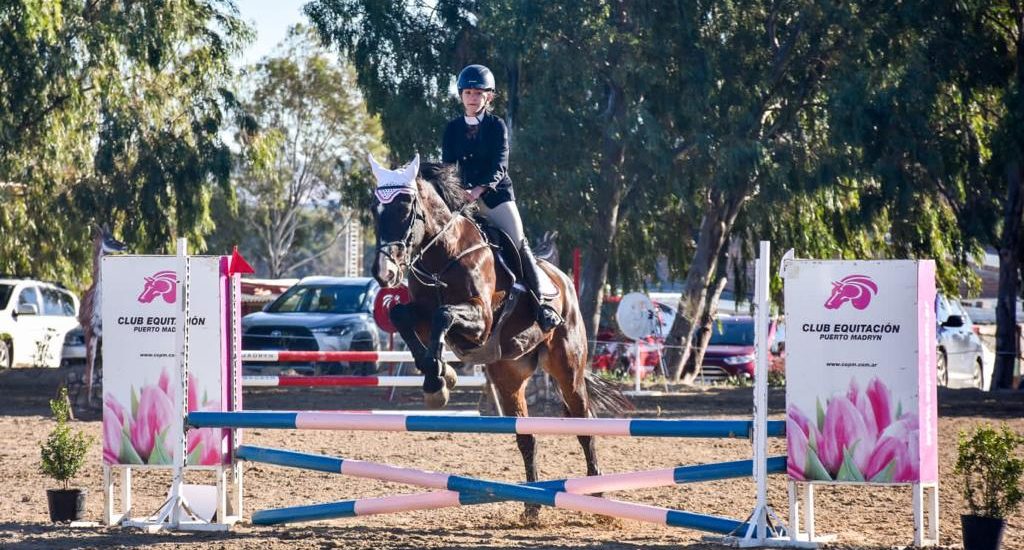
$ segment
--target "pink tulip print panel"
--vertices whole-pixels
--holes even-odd
[[[181,260],[173,256],[108,256],[103,259],[102,272],[103,359],[104,371],[103,458],[108,464],[172,466],[186,460],[188,465],[216,465],[224,460],[226,437],[220,429],[192,430],[182,437],[186,405],[189,410],[221,410],[226,400],[222,370],[226,364],[227,347],[224,337],[223,310],[226,285],[226,264],[221,257],[190,257],[189,354],[190,371],[187,386],[183,383],[180,365],[178,333],[178,308],[181,304]]]
[[[166,368],[154,382],[131,388],[128,401],[124,402],[111,392],[106,392],[104,396],[103,425],[103,455],[106,462],[112,464],[171,465],[175,457],[176,445],[173,429],[181,423],[174,422],[181,409],[175,405],[180,402],[176,389],[171,383],[171,372]]]
[[[929,481],[936,479],[935,325],[934,320],[934,263],[930,261],[838,261],[788,260],[783,267],[785,289],[788,472],[792,479],[811,481],[902,483]]]

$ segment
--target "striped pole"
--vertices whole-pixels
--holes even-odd
[[[405,351],[295,351],[273,350],[242,350],[241,357],[243,362],[366,362],[393,363],[410,362],[414,360],[411,352]],[[443,351],[441,359],[446,362],[455,362],[460,360],[450,351]]]
[[[700,514],[573,493],[532,485],[523,485],[392,466],[383,464],[299,453],[284,450],[241,447],[239,451],[239,459],[247,455],[250,460],[257,456],[259,461],[344,474],[359,477],[396,482],[459,493],[472,493],[501,500],[511,500],[670,526],[690,528],[719,533],[728,534],[747,527],[744,522],[718,516]],[[273,524],[358,515],[354,501],[350,504],[336,503],[261,511],[254,514],[252,520],[254,524]],[[440,503],[453,497],[439,494],[432,497]],[[457,505],[459,496],[454,496]],[[747,463],[747,473],[751,465]]]
[[[370,415],[322,412],[237,411],[233,412],[196,411],[188,413],[188,424],[193,427],[348,430],[483,433],[561,435],[735,438],[750,438],[753,422],[746,420],[697,420],[693,419],[673,420],[529,417],[489,417],[469,418],[434,416]],[[785,435],[785,421],[768,422],[768,435],[778,437]]]
[[[243,386],[248,387],[420,387],[423,383],[423,377],[413,376],[327,376],[243,376]],[[459,377],[458,387],[480,387],[486,385],[486,377],[482,376]]]
[[[374,409],[372,410],[342,410],[320,411],[327,412],[349,414],[374,415],[398,415],[421,416],[427,415],[453,417],[480,417],[479,411],[473,410],[446,410],[442,411],[426,410],[380,410]]]
[[[257,512],[259,518],[270,523],[284,523],[273,519],[287,517],[292,521],[304,521],[443,508],[497,502],[503,500],[487,494],[459,493],[446,490],[428,493],[367,498],[311,505],[274,509]],[[753,460],[736,461],[653,470],[528,483],[523,485],[576,494],[589,494],[623,490],[649,488],[751,476]],[[238,449],[236,456],[241,460],[334,473],[342,473],[344,459],[277,449],[243,446]],[[767,470],[770,474],[786,472],[786,456],[768,458]]]

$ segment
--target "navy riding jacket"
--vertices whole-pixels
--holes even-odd
[[[464,188],[470,189],[479,186],[486,186],[490,188],[480,196],[489,209],[505,202],[514,200],[512,184],[508,174],[509,141],[507,127],[502,119],[487,112],[482,118],[479,125],[473,126],[468,125],[462,116],[450,121],[445,128],[442,145],[442,163],[454,163],[458,165]]]

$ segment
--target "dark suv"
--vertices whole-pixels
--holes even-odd
[[[379,286],[373,278],[349,278],[315,276],[304,278],[259,312],[249,314],[242,319],[243,350],[331,351],[378,351],[382,336],[373,319],[372,308]],[[302,363],[273,363],[245,362],[246,372],[264,372],[268,370],[288,369],[315,374],[371,374],[377,371],[375,363],[318,362]]]
[[[752,379],[755,367],[755,344],[754,319],[750,316],[719,316],[712,324],[712,334],[704,355],[702,368],[705,376],[712,378],[734,377]],[[773,345],[776,333],[776,322],[771,320],[768,329],[767,342],[770,348],[769,361],[769,369],[780,368],[780,350],[778,346]]]

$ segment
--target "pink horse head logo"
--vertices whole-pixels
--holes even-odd
[[[172,270],[164,270],[156,273],[149,277],[145,277],[145,286],[138,298],[138,303],[151,303],[156,297],[161,296],[167,304],[172,304],[176,302],[177,288],[177,281],[176,272]]]
[[[833,283],[831,295],[826,301],[824,305],[826,309],[838,309],[843,303],[850,302],[853,307],[859,310],[863,310],[870,304],[872,297],[878,293],[878,286],[870,277],[863,275],[851,275]]]

